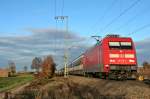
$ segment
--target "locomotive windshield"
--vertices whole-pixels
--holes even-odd
[[[120,43],[118,42],[109,42],[109,48],[112,49],[119,49],[120,47]]]
[[[120,42],[121,46],[121,49],[132,49],[132,46],[131,42]]]
[[[130,42],[109,42],[109,48],[112,49],[132,49],[132,43]]]

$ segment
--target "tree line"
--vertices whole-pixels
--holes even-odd
[[[146,61],[144,61],[143,64],[142,64],[144,69],[150,69],[150,63]]]
[[[37,74],[38,77],[51,78],[54,74],[56,67],[56,65],[51,55],[47,55],[49,56],[44,57],[43,61],[42,58],[38,57],[35,57],[32,61],[31,69],[34,69]]]

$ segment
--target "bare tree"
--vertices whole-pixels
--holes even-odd
[[[28,67],[26,66],[24,66],[24,72],[27,72],[28,71]]]
[[[15,62],[12,61],[8,61],[9,69],[9,76],[14,76],[16,73],[16,67]]]
[[[43,76],[46,78],[50,78],[54,75],[55,69],[55,64],[53,59],[52,56],[48,55],[50,56],[45,57],[42,64],[42,68]]]
[[[150,68],[150,64],[146,61],[144,61],[143,64],[144,69],[146,69]]]
[[[35,57],[32,61],[31,69],[35,69],[37,73],[38,71],[39,73],[39,69],[41,68],[42,63],[42,59],[39,57]]]

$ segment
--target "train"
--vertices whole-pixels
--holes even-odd
[[[136,79],[137,71],[137,62],[136,51],[134,43],[131,37],[122,37],[119,35],[109,34],[100,40],[91,48],[87,50],[78,57],[68,64],[68,66],[67,70],[70,75],[77,75],[90,76],[94,76],[105,79]],[[61,69],[60,73],[63,74],[64,70],[65,69]]]

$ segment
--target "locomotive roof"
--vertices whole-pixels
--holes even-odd
[[[120,37],[120,35],[116,34],[110,34],[106,35],[106,37]]]
[[[106,37],[104,38],[102,39],[104,40],[133,40],[129,37]]]
[[[93,46],[85,51],[85,53],[91,50],[96,46],[100,45],[103,41],[108,40],[118,40],[119,41],[120,40],[129,41],[133,40],[129,37],[122,37],[118,35],[107,35],[107,36],[103,38]]]
[[[108,38],[115,38],[124,39],[128,39],[126,38],[132,39],[129,37],[121,37],[120,35],[116,34],[110,34],[106,35],[103,39]]]

